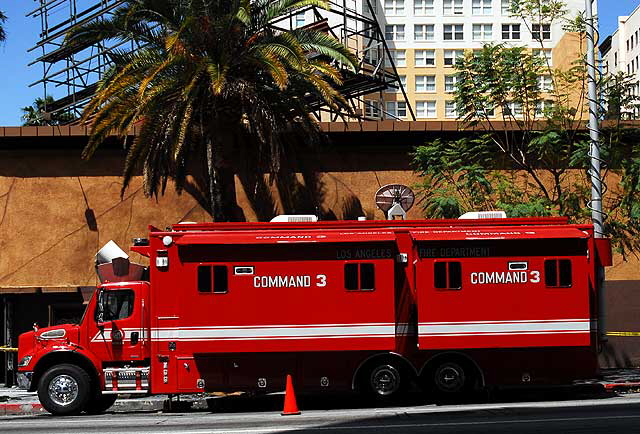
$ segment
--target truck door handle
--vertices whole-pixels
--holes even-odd
[[[139,332],[132,332],[131,335],[131,343],[132,345],[136,345],[138,343],[139,339]]]

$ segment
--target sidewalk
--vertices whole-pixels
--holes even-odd
[[[108,412],[147,412],[170,411],[207,410],[211,408],[211,399],[223,398],[226,394],[199,394],[197,395],[180,395],[180,401],[172,400],[173,409],[169,409],[169,401],[166,395],[140,397],[121,395]],[[49,414],[42,407],[35,392],[28,392],[15,388],[0,388],[0,416]],[[606,392],[640,392],[640,369],[616,369],[603,371],[603,379],[575,382],[576,386],[587,385],[600,385]],[[232,406],[238,402],[219,403],[223,406]]]
[[[29,392],[13,387],[12,388],[0,387],[0,416],[28,415],[49,414],[43,408],[39,401],[36,392]],[[162,395],[138,397],[128,397],[131,395],[121,395],[109,410],[111,412],[136,412],[134,411],[146,412],[169,411],[169,401],[166,395]],[[180,395],[180,401],[173,400],[172,405],[174,411],[201,410],[208,409],[207,399],[211,399],[216,397],[202,394],[203,395]]]

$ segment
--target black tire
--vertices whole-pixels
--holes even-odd
[[[438,400],[448,402],[460,402],[470,398],[476,384],[476,372],[468,362],[455,359],[443,359],[429,367],[423,380],[428,391],[432,395]]]
[[[38,384],[38,396],[41,403],[46,410],[54,415],[71,415],[80,413],[83,410],[90,398],[91,392],[91,380],[89,374],[78,366],[70,364],[62,364],[53,367],[46,371],[41,378]]]
[[[107,410],[114,404],[117,398],[117,394],[103,394],[99,392],[87,403],[84,410],[88,414],[92,414],[92,415],[104,413]]]
[[[409,379],[406,371],[398,364],[393,361],[382,361],[373,363],[364,369],[360,379],[361,389],[367,397],[375,401],[382,402],[388,402],[397,401],[406,391],[409,383]]]

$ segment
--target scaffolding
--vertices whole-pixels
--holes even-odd
[[[55,113],[68,113],[76,117],[80,115],[84,106],[95,93],[99,79],[111,64],[111,54],[114,50],[129,51],[139,49],[138,43],[130,40],[112,40],[90,45],[69,47],[64,44],[65,35],[72,29],[95,20],[108,18],[125,0],[34,0],[39,6],[26,15],[40,20],[41,28],[39,42],[29,50],[39,55],[30,65],[42,64],[42,77],[29,86],[42,85],[44,95],[43,120],[48,120]],[[382,118],[382,92],[388,89],[400,89],[411,115],[415,119],[376,16],[376,0],[331,0],[329,10],[311,6],[279,19],[272,24],[275,29],[288,30],[303,26],[331,34],[352,50],[359,62],[356,74],[337,64],[345,79],[343,85],[338,89],[348,101],[358,118]],[[319,120],[334,120],[345,113],[333,113],[318,99],[308,101]],[[377,99],[363,97],[378,93]]]

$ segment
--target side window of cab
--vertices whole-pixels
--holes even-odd
[[[130,289],[119,289],[117,290],[104,290],[100,291],[96,311],[96,321],[101,322],[120,320],[125,319],[131,316],[133,312],[134,300],[134,291]]]

